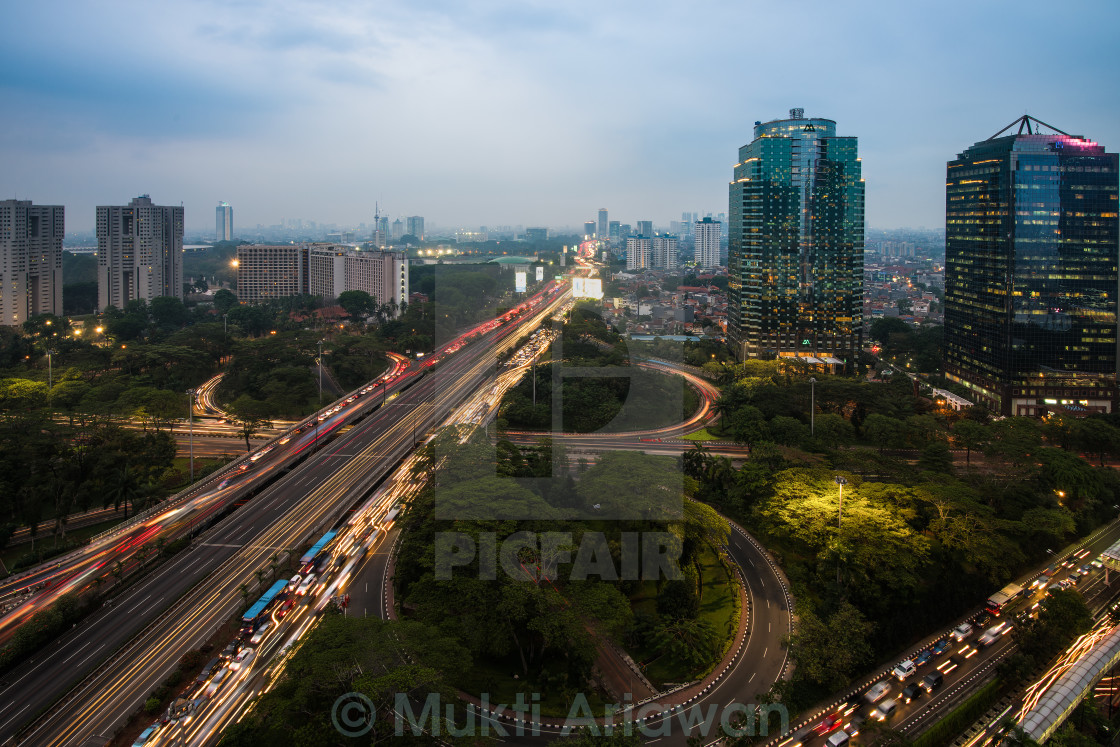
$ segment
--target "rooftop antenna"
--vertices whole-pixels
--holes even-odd
[[[989,141],[1004,135],[1017,125],[1017,135],[1028,134],[1042,134],[1039,130],[1040,125],[1045,127],[1059,134],[1069,137],[1076,137],[1036,118],[1026,114],[1024,114],[996,133],[988,139]]]

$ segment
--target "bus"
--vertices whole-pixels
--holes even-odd
[[[287,598],[287,588],[289,583],[288,579],[281,579],[276,581],[254,605],[247,610],[242,619],[241,636],[246,637],[251,636],[259,625],[267,616],[273,602]]]
[[[332,530],[327,533],[300,558],[300,567],[304,568],[313,562],[315,558],[323,549],[337,534],[337,530]]]
[[[985,608],[988,612],[994,616],[999,616],[1004,607],[1019,596],[1023,591],[1023,587],[1015,583],[1010,583],[1001,590],[992,595],[987,601]]]

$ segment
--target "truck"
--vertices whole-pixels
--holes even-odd
[[[1023,593],[1023,587],[1015,583],[1010,583],[1002,589],[994,594],[988,599],[985,607],[988,612],[994,616],[998,616],[1006,605],[1018,597]]]

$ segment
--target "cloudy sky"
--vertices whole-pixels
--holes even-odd
[[[1110,0],[1062,3],[1011,0],[842,2],[498,0],[236,0],[176,2],[35,2],[6,4],[0,32],[0,194],[65,206],[70,230],[90,230],[96,204],[119,204],[147,192],[160,204],[185,204],[188,228],[211,228],[217,200],[232,202],[237,225],[275,224],[288,217],[344,224],[371,223],[375,199],[391,217],[417,214],[440,226],[527,225],[572,226],[591,219],[602,205],[624,223],[648,218],[663,226],[686,210],[725,212],[731,168],[755,121],[785,117],[792,106],[837,121],[840,134],[859,136],[866,183],[869,227],[942,226],[945,160],[1025,113],[1120,149],[1117,36],[1120,3]]]

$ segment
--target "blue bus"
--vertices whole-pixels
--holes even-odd
[[[306,566],[314,561],[316,557],[322,550],[337,534],[336,529],[328,532],[313,546],[301,557],[300,562],[301,568]]]
[[[252,634],[267,615],[268,610],[274,601],[285,598],[289,581],[285,578],[276,581],[254,605],[247,610],[242,619],[241,635],[244,636]]]

